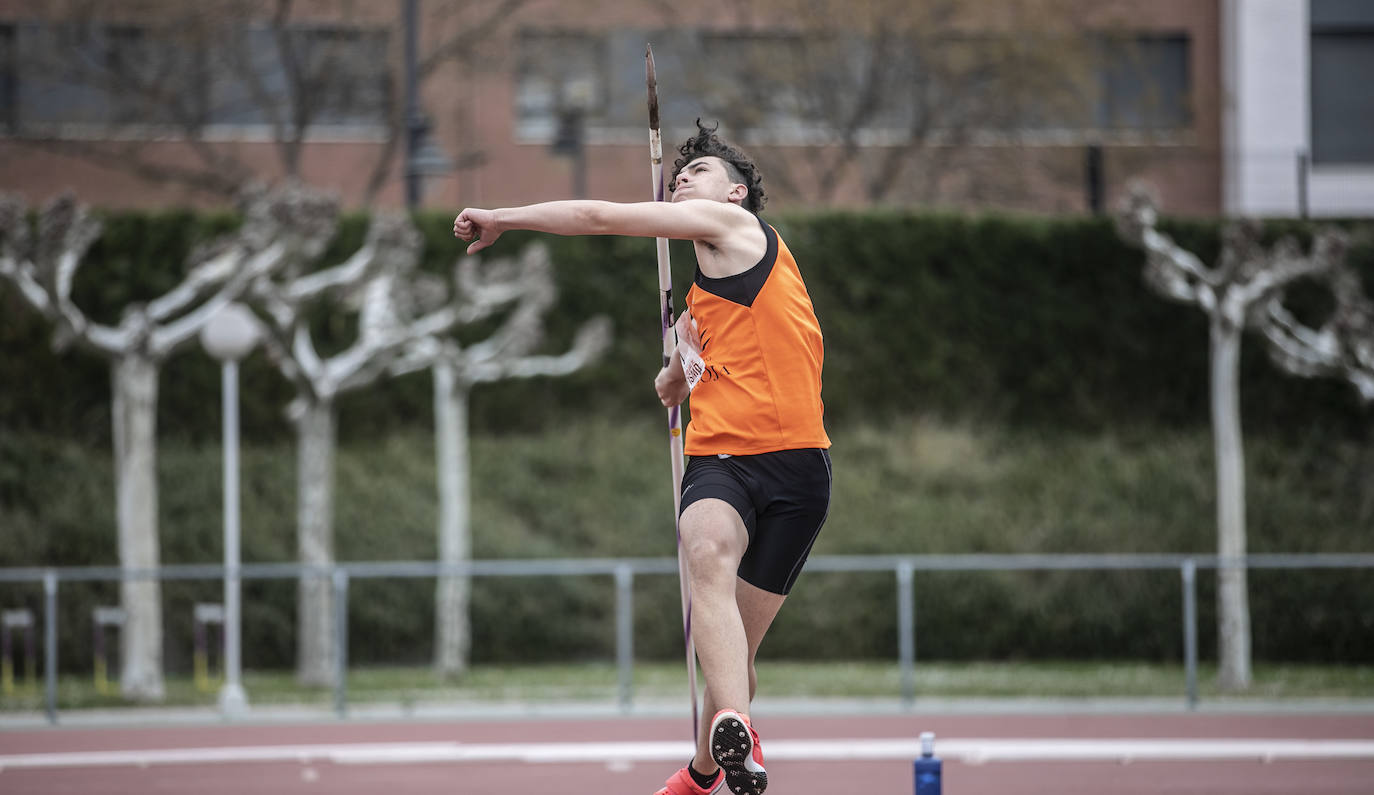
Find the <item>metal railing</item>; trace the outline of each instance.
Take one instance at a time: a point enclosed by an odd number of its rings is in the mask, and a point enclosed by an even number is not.
[[[916,602],[914,590],[915,572],[1102,571],[1179,571],[1181,587],[1186,706],[1193,710],[1198,704],[1197,570],[1239,565],[1247,569],[1374,569],[1374,554],[1264,554],[1232,559],[1203,555],[1163,554],[1112,554],[1022,555],[966,554],[961,555],[896,555],[814,556],[807,563],[808,572],[891,572],[896,578],[898,651],[901,701],[908,706],[915,701]],[[334,588],[335,666],[333,705],[339,717],[347,717],[347,625],[349,584],[354,579],[543,576],[610,576],[615,584],[615,636],[618,704],[627,712],[633,704],[633,588],[636,575],[675,575],[679,567],[673,558],[591,558],[480,560],[451,565],[420,561],[362,562],[340,563],[330,567],[313,567],[290,563],[244,564],[238,568],[241,579],[272,579],[329,578]],[[224,579],[227,570],[222,565],[169,565],[155,570],[125,570],[119,567],[0,568],[0,583],[42,583],[44,598],[43,610],[45,709],[49,722],[57,723],[57,601],[60,582],[104,582],[136,579],[183,580]]]

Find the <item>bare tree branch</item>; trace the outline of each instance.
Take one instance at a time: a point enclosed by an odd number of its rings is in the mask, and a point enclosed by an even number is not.
[[[27,302],[44,316],[55,320],[55,309],[48,292],[35,276],[37,270],[32,266],[31,245],[32,237],[27,216],[27,205],[17,196],[10,194],[0,194],[0,274],[14,282]]]
[[[1156,230],[1157,213],[1153,199],[1143,184],[1134,182],[1129,185],[1121,210],[1116,216],[1117,229],[1123,238],[1143,248],[1148,256],[1144,278],[1148,286],[1159,294],[1181,303],[1196,303],[1210,314],[1216,307],[1216,290],[1222,286],[1219,276],[1204,265],[1195,255],[1179,246],[1169,237]]]
[[[598,316],[586,322],[578,331],[571,347],[566,353],[555,356],[521,356],[509,358],[478,359],[468,362],[465,371],[466,378],[475,384],[517,378],[550,377],[570,374],[584,367],[600,356],[609,346],[611,339],[611,323],[605,316]]]
[[[395,375],[431,368],[441,361],[453,368],[458,381],[466,385],[518,377],[565,374],[579,369],[602,352],[609,341],[609,320],[595,317],[581,328],[572,349],[560,356],[531,356],[543,337],[543,316],[557,299],[547,247],[536,244],[528,246],[515,260],[497,260],[481,268],[473,258],[463,259],[455,270],[455,297],[452,303],[458,324],[472,323],[491,316],[509,304],[516,304],[496,331],[480,342],[464,347],[455,340],[437,333],[415,338],[391,367]]]
[[[1364,293],[1358,272],[1345,263],[1345,252],[1349,243],[1348,236],[1337,230],[1328,228],[1318,231],[1313,246],[1313,259],[1322,259],[1332,266],[1320,276],[1335,300],[1334,308],[1322,324],[1314,328],[1303,323],[1284,305],[1285,295],[1277,290],[1268,297],[1259,320],[1259,326],[1267,341],[1270,358],[1283,371],[1303,377],[1335,377],[1344,379],[1354,386],[1366,404],[1374,402],[1374,302]]]

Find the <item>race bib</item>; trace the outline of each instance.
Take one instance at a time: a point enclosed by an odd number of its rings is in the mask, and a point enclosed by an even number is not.
[[[705,371],[704,361],[701,354],[700,337],[695,321],[688,312],[684,311],[675,324],[677,340],[676,349],[678,353],[689,390],[692,391],[701,379]]]

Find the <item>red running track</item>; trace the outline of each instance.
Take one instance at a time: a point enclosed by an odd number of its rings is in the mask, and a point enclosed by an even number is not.
[[[685,718],[594,718],[586,720],[514,719],[200,726],[167,728],[67,728],[0,732],[0,793],[11,795],[78,793],[282,793],[449,795],[454,793],[650,795],[683,761]],[[920,715],[861,717],[755,715],[766,756],[772,744],[785,758],[769,760],[770,795],[912,793],[911,759],[879,754],[876,759],[808,759],[803,749],[841,743],[856,753],[933,730],[938,748],[1019,747],[1014,741],[1064,741],[1049,746],[1144,749],[1157,740],[1217,757],[1184,760],[1111,752],[1111,758],[1002,761],[959,753],[944,759],[944,795],[1099,795],[1106,793],[1245,795],[1369,795],[1374,792],[1374,716],[1362,714],[1226,714]],[[617,760],[539,761],[517,758],[526,751],[596,747],[600,743],[646,751],[638,758]],[[1238,755],[1234,748],[1297,748],[1319,748],[1314,754]],[[342,755],[296,753],[302,747],[342,749]],[[374,760],[363,743],[386,751]],[[458,759],[464,749],[479,752],[471,758]],[[291,758],[259,758],[276,751]]]

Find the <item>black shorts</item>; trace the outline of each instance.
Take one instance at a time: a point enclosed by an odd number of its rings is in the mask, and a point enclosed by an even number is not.
[[[689,456],[683,479],[680,511],[701,499],[714,498],[727,502],[738,512],[748,532],[749,542],[738,569],[738,576],[756,587],[785,596],[794,584],[828,514],[831,486],[831,463],[827,450],[811,448],[741,456]]]

